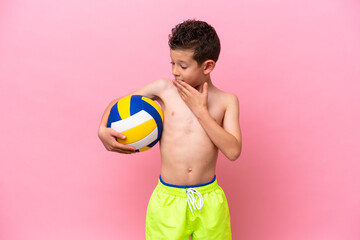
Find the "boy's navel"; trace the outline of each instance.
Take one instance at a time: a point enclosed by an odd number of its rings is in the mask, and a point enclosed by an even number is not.
[[[171,112],[171,114],[173,117],[175,113],[173,112]]]
[[[192,172],[192,168],[188,168],[188,171],[189,173]]]

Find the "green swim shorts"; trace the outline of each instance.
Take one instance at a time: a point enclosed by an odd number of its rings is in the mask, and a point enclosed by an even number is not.
[[[230,216],[227,201],[224,193],[222,189],[217,183],[216,177],[211,181],[205,184],[188,186],[180,186],[165,183],[160,177],[159,182],[154,191],[149,201],[146,218],[146,240],[178,240],[189,239],[190,235],[192,240],[198,240],[202,239],[211,240],[227,240],[231,239],[231,233]]]

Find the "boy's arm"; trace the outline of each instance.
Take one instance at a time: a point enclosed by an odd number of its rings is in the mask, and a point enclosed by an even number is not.
[[[228,94],[226,102],[226,108],[222,127],[212,118],[207,109],[207,83],[204,83],[201,92],[199,92],[185,82],[175,80],[174,83],[178,90],[180,95],[184,101],[198,119],[201,125],[211,140],[217,147],[229,160],[234,161],[240,156],[242,148],[242,141],[241,132],[239,124],[239,105],[237,97],[231,94]]]
[[[129,146],[120,143],[115,139],[120,138],[125,139],[126,136],[110,128],[107,128],[107,120],[111,109],[114,104],[122,98],[122,97],[112,100],[103,113],[98,131],[98,136],[104,145],[107,150],[120,153],[127,154],[135,153],[136,148]],[[165,79],[160,79],[155,81],[136,91],[127,95],[143,95],[148,97],[154,100],[161,100],[158,97],[160,92],[166,85]]]

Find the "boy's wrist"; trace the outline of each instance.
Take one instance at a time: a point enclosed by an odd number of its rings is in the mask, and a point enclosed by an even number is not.
[[[205,107],[201,108],[200,108],[195,115],[199,120],[203,120],[209,117],[210,117],[210,115],[207,108]]]

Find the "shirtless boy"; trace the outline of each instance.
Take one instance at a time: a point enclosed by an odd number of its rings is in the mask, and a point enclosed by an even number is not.
[[[231,238],[230,216],[226,199],[223,191],[217,183],[215,175],[216,164],[219,150],[232,162],[240,156],[242,146],[241,133],[239,122],[239,104],[236,96],[222,91],[213,85],[210,75],[215,67],[220,51],[220,41],[213,27],[204,22],[195,20],[188,20],[174,27],[169,37],[169,41],[173,80],[165,79],[159,79],[132,93],[138,95],[144,95],[158,102],[161,106],[164,113],[164,127],[160,141],[161,167],[159,182],[152,195],[149,202],[146,219],[146,239],[166,240],[185,239],[213,239],[226,240]],[[124,135],[106,127],[107,117],[111,108],[120,98],[112,101],[104,112],[98,132],[99,137],[107,150],[127,154],[135,153],[135,148],[117,143],[116,138],[127,138]]]

